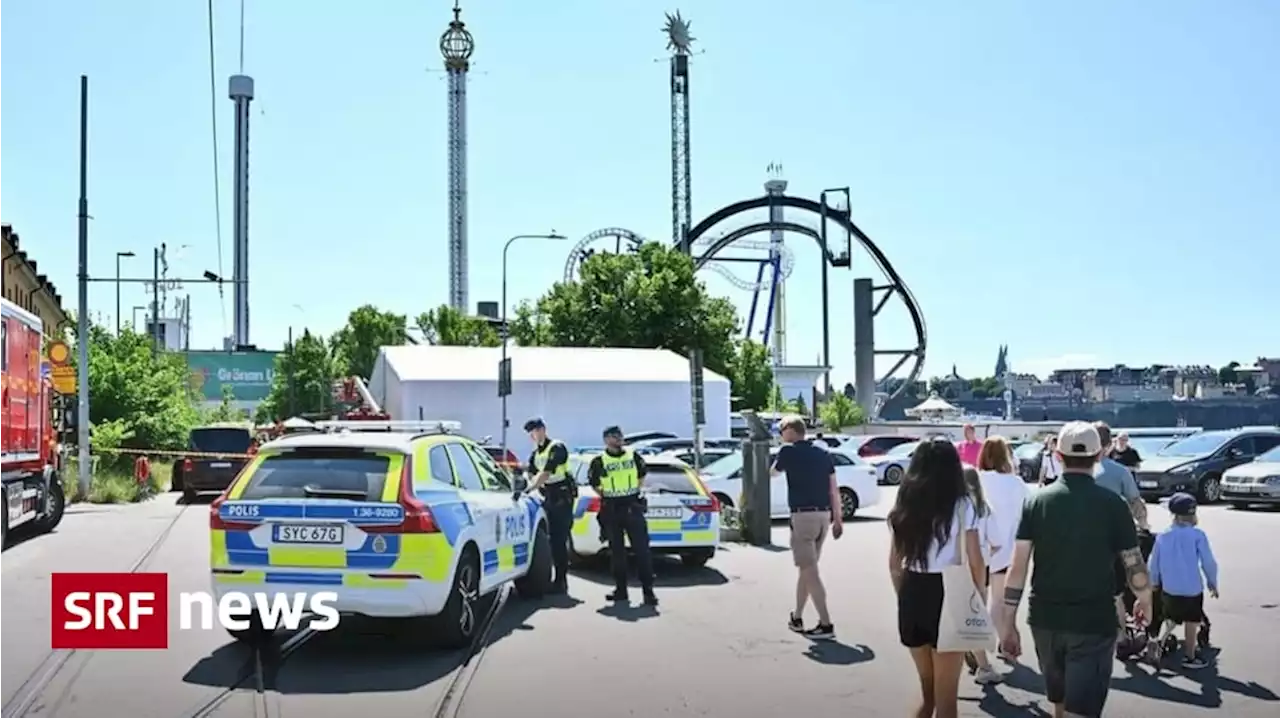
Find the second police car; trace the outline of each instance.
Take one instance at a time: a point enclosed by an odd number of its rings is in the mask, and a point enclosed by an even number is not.
[[[687,566],[702,567],[715,555],[720,539],[720,508],[718,500],[711,495],[691,467],[675,458],[664,455],[644,456],[647,473],[643,483],[647,504],[646,518],[652,554],[678,555]],[[579,487],[571,536],[571,556],[575,563],[583,563],[607,554],[607,545],[599,520],[601,498],[588,484],[588,468],[594,453],[570,456],[570,470]]]
[[[436,425],[434,429],[397,430],[396,422],[333,422],[359,424],[362,430],[384,423],[388,429],[310,433],[285,437],[265,444],[210,510],[211,569],[215,594],[231,591],[301,592],[335,591],[338,612],[384,618],[425,619],[431,634],[446,646],[466,646],[480,627],[482,599],[511,582],[522,596],[539,597],[549,589],[552,577],[550,544],[540,499],[514,492],[509,478],[479,444]],[[257,637],[262,628],[231,634],[241,640]]]

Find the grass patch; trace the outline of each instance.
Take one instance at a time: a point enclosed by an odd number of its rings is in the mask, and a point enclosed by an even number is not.
[[[150,480],[139,482],[133,475],[132,471],[123,471],[117,468],[107,468],[95,460],[89,492],[81,494],[78,481],[78,461],[71,459],[61,477],[66,498],[69,503],[85,501],[98,504],[135,503],[147,500],[168,490],[173,462],[161,461],[152,463]]]

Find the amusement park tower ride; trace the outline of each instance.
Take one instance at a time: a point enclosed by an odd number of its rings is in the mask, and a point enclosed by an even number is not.
[[[473,37],[460,19],[460,7],[456,1],[453,10],[454,18],[440,38],[439,46],[446,65],[448,88],[449,235],[449,303],[453,308],[466,312],[468,304],[467,224],[466,125],[466,80],[474,45]]]
[[[234,138],[233,282],[234,286],[233,335],[233,347],[239,348],[250,344],[249,306],[249,220],[248,216],[249,146],[250,104],[254,96],[254,82],[251,77],[240,74],[229,77],[229,97],[234,101],[235,109]],[[158,307],[159,296],[157,292],[156,298]]]
[[[667,47],[672,53],[670,60],[671,123],[673,244],[683,247],[685,235],[692,229],[689,112],[689,60],[691,44],[694,39],[689,32],[690,23],[678,12],[667,14],[664,30],[668,39]]]
[[[786,365],[785,278],[782,274],[782,254],[784,250],[784,233],[782,229],[770,229],[769,265],[773,272],[773,294],[771,298],[772,322],[772,358],[775,366]],[[781,166],[774,164],[769,167],[770,179],[765,182],[764,188],[768,197],[783,197],[788,184],[781,176]],[[784,207],[780,204],[774,203],[769,206],[769,221],[779,223],[784,222]],[[770,333],[766,327],[766,338]]]

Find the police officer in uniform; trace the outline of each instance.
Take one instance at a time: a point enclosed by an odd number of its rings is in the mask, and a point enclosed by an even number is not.
[[[607,596],[609,601],[628,602],[627,573],[627,540],[635,556],[645,605],[655,606],[659,603],[654,591],[654,576],[646,518],[647,503],[642,494],[643,481],[647,471],[643,461],[639,455],[624,446],[622,430],[615,425],[604,430],[605,452],[591,460],[588,471],[588,481],[602,498],[600,518],[610,550],[616,590]]]
[[[552,593],[567,593],[567,575],[569,560],[569,543],[573,521],[574,505],[577,495],[577,485],[569,473],[568,450],[562,442],[548,438],[545,423],[538,417],[524,423],[524,429],[534,443],[535,448],[527,463],[533,478],[528,487],[529,492],[541,489],[545,499],[544,508],[548,521],[548,528],[555,574]]]

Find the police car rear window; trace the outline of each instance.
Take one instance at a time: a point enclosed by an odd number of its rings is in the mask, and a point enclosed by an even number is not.
[[[648,465],[644,482],[647,489],[652,490],[683,494],[698,494],[699,490],[690,475],[683,469],[670,466],[656,465]]]
[[[386,457],[348,449],[297,451],[266,457],[254,471],[241,495],[241,500],[257,500],[279,498],[307,498],[348,499],[362,501],[377,501],[382,495],[390,460]]]

